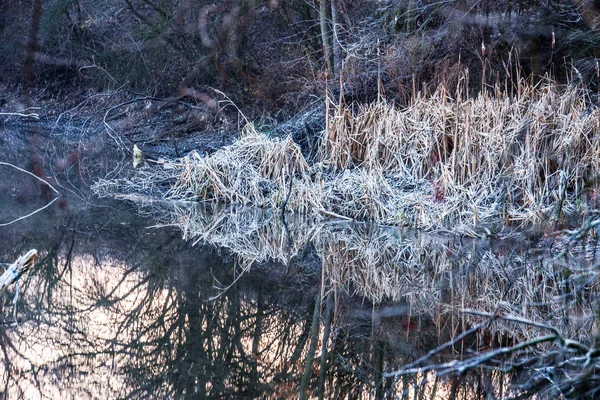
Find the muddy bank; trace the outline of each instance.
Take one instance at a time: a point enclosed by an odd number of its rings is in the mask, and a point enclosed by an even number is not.
[[[159,99],[128,92],[84,94],[76,93],[61,100],[44,98],[29,100],[35,107],[27,109],[18,96],[9,94],[5,91],[0,100],[0,161],[22,168],[55,187],[64,197],[60,206],[64,208],[67,203],[96,201],[88,190],[91,184],[100,178],[125,177],[131,173],[132,146],[137,145],[143,152],[146,160],[174,159],[195,151],[201,154],[211,154],[224,146],[231,144],[239,134],[240,113],[232,107],[210,109],[202,104],[191,103],[181,99]],[[31,176],[7,165],[0,167],[0,190],[18,204],[34,201],[44,204],[51,200],[54,192],[50,188]],[[268,127],[274,136],[293,135],[308,153],[316,147],[307,138],[307,134],[313,135],[320,130],[324,118],[322,113],[312,111],[299,118],[283,125],[271,120]],[[6,217],[14,214],[14,207],[3,212]],[[24,181],[9,179],[15,175]],[[24,117],[24,113],[35,117]]]
[[[75,94],[61,100],[40,98],[30,100],[31,108],[26,108],[19,97],[5,93],[0,99],[0,147],[3,161],[13,163],[30,171],[37,170],[36,175],[59,175],[68,167],[85,165],[84,175],[100,177],[110,172],[110,166],[131,156],[132,148],[135,143],[149,160],[160,158],[172,159],[182,157],[194,150],[203,155],[210,154],[234,141],[247,121],[237,108],[229,103],[216,107],[209,107],[202,103],[191,102],[184,98],[156,98],[127,91],[113,93]],[[272,119],[257,122],[270,136],[279,137],[290,136],[301,146],[307,157],[317,150],[318,136],[324,128],[325,118],[322,104],[315,104],[296,116],[283,122]],[[36,114],[37,118],[24,117],[18,113]]]

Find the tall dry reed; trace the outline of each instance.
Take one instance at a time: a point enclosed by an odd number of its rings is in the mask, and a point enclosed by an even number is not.
[[[505,220],[538,222],[543,218],[559,218],[561,211],[573,210],[577,199],[587,200],[596,196],[600,155],[600,113],[584,91],[575,87],[561,87],[548,80],[533,87],[524,81],[514,97],[498,90],[493,96],[484,92],[471,99],[459,90],[453,97],[442,85],[431,96],[417,95],[409,106],[403,109],[380,102],[361,107],[353,113],[348,107],[337,107],[324,134],[321,154],[322,162],[336,172],[358,168],[378,172],[386,177],[396,173],[415,180],[428,180],[434,194],[421,200],[430,203],[433,199],[439,204],[440,222],[471,221],[475,224],[503,216]],[[375,221],[389,222],[389,218],[372,213]],[[556,209],[560,198],[562,210]]]

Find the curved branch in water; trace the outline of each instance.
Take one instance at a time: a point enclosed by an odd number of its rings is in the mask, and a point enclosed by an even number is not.
[[[4,227],[25,219],[47,208],[60,198],[62,196],[60,192],[53,186],[48,182],[32,173],[28,171],[14,165],[10,163],[4,162],[0,162],[0,165],[11,167],[19,171],[27,174],[38,180],[51,188],[58,196],[54,198],[51,202],[42,207],[37,209],[30,213],[13,220],[6,223],[0,223],[0,227]]]

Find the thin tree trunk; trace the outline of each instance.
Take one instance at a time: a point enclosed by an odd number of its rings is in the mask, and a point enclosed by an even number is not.
[[[406,27],[405,32],[408,34],[412,33],[414,26],[414,17],[415,1],[413,0],[409,0],[408,7],[406,13],[407,14],[406,21]]]
[[[25,72],[24,81],[24,92],[26,97],[26,101],[29,102],[29,91],[33,78],[34,70],[33,72],[35,54],[37,50],[37,45],[40,20],[41,17],[43,0],[34,0],[32,8],[32,12],[31,23],[27,45],[24,67]]]
[[[320,20],[321,36],[323,44],[324,54],[327,66],[327,72],[331,75],[333,72],[333,58],[331,42],[331,35],[329,21],[329,17],[330,9],[329,5],[328,0],[320,0],[319,17]]]
[[[332,292],[330,291],[326,299],[326,307],[325,314],[324,329],[322,339],[322,348],[320,364],[319,388],[318,392],[318,396],[319,400],[323,399],[324,397],[326,367],[328,342],[329,336],[330,335],[332,307],[333,304],[332,299]]]
[[[338,0],[331,0],[331,12],[332,34],[333,63],[333,70],[335,78],[339,77],[340,70],[341,66],[341,54],[339,42],[338,37],[338,23],[339,19],[338,12]]]
[[[252,355],[252,363],[251,374],[252,378],[258,382],[260,377],[258,369],[259,348],[260,340],[262,336],[263,332],[264,308],[263,290],[262,286],[258,286],[257,306],[255,328],[253,337],[251,353]]]

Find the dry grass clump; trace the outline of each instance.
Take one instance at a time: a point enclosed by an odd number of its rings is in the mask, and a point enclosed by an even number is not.
[[[415,180],[410,177],[397,174],[385,174],[379,169],[370,170],[358,168],[351,170],[347,169],[343,172],[329,174],[323,185],[321,193],[321,206],[337,214],[364,221],[374,221],[386,224],[408,226],[438,226],[440,222],[436,219],[440,214],[435,210],[436,205],[432,200],[434,195],[431,185],[426,180]]]
[[[309,168],[299,148],[290,137],[283,139],[271,139],[256,132],[252,125],[246,125],[240,139],[230,146],[226,146],[209,157],[202,157],[196,151],[181,159],[177,166],[179,170],[179,178],[167,193],[167,197],[182,199],[217,201],[270,208],[280,207],[288,199],[289,207],[302,212],[308,212],[312,198],[309,191],[302,190],[302,186],[311,183],[308,174]],[[289,179],[295,180],[295,191],[289,192]]]

